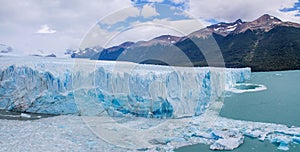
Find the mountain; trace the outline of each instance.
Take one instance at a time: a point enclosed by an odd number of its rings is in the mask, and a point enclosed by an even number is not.
[[[181,37],[178,37],[170,35],[163,35],[158,37],[157,37],[149,41],[142,41],[138,42],[135,46],[151,46],[160,44],[161,45],[167,45],[174,44],[181,40]]]
[[[287,70],[291,70],[300,69],[300,28],[289,26],[277,26],[267,32],[260,30],[248,30],[243,33],[235,35],[229,35],[225,37],[218,35],[214,35],[215,38],[219,45],[223,55],[227,67],[251,67],[253,71],[270,71]]]
[[[128,48],[132,46],[132,45],[136,43],[133,42],[125,42],[117,46],[113,46],[113,47],[107,49],[103,49],[102,51],[97,53],[92,56],[91,55],[91,59],[98,60],[116,60],[120,54]]]
[[[55,59],[56,55],[52,53],[53,54],[33,54],[30,56],[43,57],[54,57]]]
[[[232,23],[226,23],[222,22],[214,25],[209,26],[203,29],[201,29],[190,34],[186,37],[194,37],[203,38],[208,36],[212,34],[213,33],[219,34],[220,35],[225,36],[232,33],[239,27],[244,24],[246,23],[241,20],[242,19],[238,19],[238,20]]]
[[[289,22],[284,22],[277,18],[266,14],[251,22],[242,22],[240,19],[233,23],[222,23],[205,28],[215,31],[210,34],[216,41],[222,53],[226,67],[251,67],[253,71],[271,71],[300,69],[300,24]],[[199,30],[187,36],[190,38],[200,39],[204,37],[204,34]],[[194,59],[196,66],[205,66],[205,64],[198,64]],[[193,46],[188,41],[186,45]],[[193,57],[189,53],[188,56]],[[197,51],[197,48],[192,49]]]
[[[47,55],[44,57],[56,57],[56,55],[52,53],[52,54]]]
[[[6,53],[13,52],[13,48],[4,44],[0,44],[0,53]]]
[[[126,42],[120,45],[105,49],[93,56],[92,59],[105,60],[118,60],[135,62],[139,63],[154,64],[181,66],[208,66],[207,60],[206,56],[210,56],[210,66],[222,66],[221,62],[217,60],[216,46],[218,46],[224,59],[226,67],[251,67],[253,71],[293,70],[294,69],[300,69],[300,24],[291,22],[284,22],[273,16],[266,14],[253,21],[249,22],[245,22],[239,19],[231,23],[220,23],[201,29],[183,37],[179,37],[168,35],[163,35],[148,41],[140,41],[135,43],[131,42]],[[183,58],[183,56],[188,57],[188,60]]]
[[[82,50],[83,49],[67,49],[64,54],[66,55],[70,54],[71,56],[71,58],[90,58],[103,50],[103,48],[98,46],[94,46],[96,47],[86,48]]]
[[[232,34],[238,34],[243,33],[248,30],[254,31],[255,30],[262,30],[266,32],[267,32],[276,27],[279,26],[293,27],[300,28],[300,24],[289,22],[284,22],[277,18],[273,16],[266,14],[264,14],[264,15],[255,20],[251,22],[244,22],[240,19],[232,23],[224,23],[224,22],[209,26],[203,29],[194,32],[188,35],[188,37],[205,37],[211,35],[212,33],[220,35],[225,36]]]

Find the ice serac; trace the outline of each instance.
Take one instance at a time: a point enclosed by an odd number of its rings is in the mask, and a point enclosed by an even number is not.
[[[190,68],[135,64],[126,62],[90,61],[78,62],[82,60],[58,59],[54,59],[40,60],[36,58],[32,59],[27,59],[18,63],[14,63],[10,60],[6,58],[2,58],[3,61],[0,70],[0,108],[16,111],[53,114],[67,114],[96,115],[107,114],[113,116],[136,115],[136,116],[164,118],[200,115],[205,112],[210,103],[216,100],[221,96],[225,89],[233,85],[238,82],[242,82],[249,78],[251,73],[249,68],[234,69],[216,68]]]

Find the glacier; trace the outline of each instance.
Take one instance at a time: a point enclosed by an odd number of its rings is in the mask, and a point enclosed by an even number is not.
[[[143,65],[126,62],[104,61],[93,61],[78,59],[43,58],[33,57],[24,58],[5,56],[0,56],[0,108],[3,109],[22,112],[19,117],[28,118],[32,117],[30,113],[61,114],[71,114],[35,120],[22,121],[10,120],[1,120],[0,129],[7,133],[0,137],[1,144],[0,151],[8,150],[13,146],[16,151],[25,150],[30,151],[37,148],[45,149],[62,150],[66,149],[76,151],[88,150],[95,151],[119,151],[138,150],[161,151],[171,151],[179,147],[200,143],[210,145],[210,149],[217,150],[232,150],[243,144],[245,136],[255,138],[262,141],[269,141],[277,145],[280,150],[288,150],[291,143],[300,143],[300,128],[295,126],[235,120],[219,117],[217,113],[209,113],[214,108],[214,103],[218,103],[225,96],[224,92],[231,89],[241,83],[250,78],[251,72],[250,68],[231,69],[207,67],[197,68],[172,67],[152,65]],[[179,119],[148,119],[148,117],[161,118],[181,118]],[[185,117],[187,116],[199,116],[197,117]],[[21,138],[22,142],[17,143]]]
[[[174,118],[199,115],[203,114],[210,104],[216,100],[220,99],[225,90],[239,82],[243,82],[250,78],[251,71],[250,68],[231,69],[206,67],[173,67],[154,65],[144,65],[127,62],[105,61],[95,61],[76,59],[56,59],[29,57],[28,58],[8,57],[1,57],[0,80],[0,108],[15,111],[34,113],[57,114],[96,115],[123,116],[127,114],[144,117],[167,118]]]

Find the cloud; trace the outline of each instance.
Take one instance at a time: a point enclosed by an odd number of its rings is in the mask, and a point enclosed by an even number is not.
[[[129,40],[148,39],[161,34],[176,34],[176,33],[161,27],[151,25],[150,20],[153,20],[154,24],[159,24],[172,27],[183,31],[183,33],[188,33],[193,30],[201,29],[194,22],[185,18],[172,18],[168,12],[164,10],[162,11],[154,7],[156,3],[170,5],[174,8],[182,9],[187,11],[188,15],[201,21],[204,26],[209,24],[205,20],[210,21],[214,20],[231,22],[240,18],[246,21],[250,21],[257,18],[263,14],[268,13],[285,21],[292,21],[300,23],[300,17],[294,16],[300,13],[298,10],[283,12],[284,8],[293,8],[296,0],[274,0],[270,1],[256,0],[203,0],[199,1],[195,0],[124,0],[91,0],[87,1],[83,0],[74,0],[71,2],[63,0],[1,0],[0,11],[0,30],[1,28],[0,42],[12,46],[17,49],[24,51],[30,54],[33,51],[42,49],[47,53],[54,51],[58,53],[63,53],[66,48],[73,47],[79,47],[81,42],[87,31],[91,30],[96,24],[99,21],[107,16],[114,16],[106,21],[110,27],[117,22],[126,20],[131,23],[123,24],[124,27],[128,26],[133,22],[135,17],[140,18],[146,18],[146,20],[141,19],[140,22],[147,22],[144,28],[129,30],[121,36],[115,43],[121,42],[121,40]],[[98,32],[104,34],[112,34],[112,38],[116,32],[103,30],[98,27]],[[59,31],[54,34],[49,34],[46,36],[42,34],[32,34],[34,33],[54,33],[54,31]],[[37,27],[46,23],[48,25],[43,27],[37,32]],[[117,13],[121,10],[125,10],[128,9],[128,13]],[[135,33],[139,30],[146,33],[141,34]],[[109,41],[109,39],[103,38],[103,42]],[[155,4],[148,2],[155,1]],[[117,27],[111,29],[121,29]]]
[[[89,32],[85,38],[82,43],[82,48],[99,45],[107,48],[108,47],[115,46],[127,41],[131,41],[135,42],[143,40],[148,40],[152,39],[161,35],[166,35],[183,36],[200,29],[207,25],[209,23],[194,19],[179,20],[175,20],[171,21],[166,19],[153,19],[155,20],[145,22],[135,21],[137,22],[132,22],[128,28],[124,30],[120,31],[110,32],[104,29],[101,29],[100,26],[96,26]]]
[[[145,18],[149,18],[150,17],[159,15],[158,11],[157,13],[156,10],[153,6],[149,5],[144,5],[141,11],[142,16]]]
[[[108,43],[115,37],[118,32],[110,32],[104,29],[101,29],[100,26],[95,25],[94,27],[90,29],[90,30],[85,36],[81,43],[80,48],[84,49],[85,48],[89,47],[98,46],[105,47],[109,45]]]
[[[174,32],[171,33],[178,33],[174,35],[181,36],[187,35],[195,31],[205,27],[205,26],[209,25],[209,23],[201,20],[195,19],[174,20],[163,19],[153,19],[155,20],[151,21],[140,23],[142,22],[136,23],[132,23],[136,26],[147,25],[158,26],[162,28],[167,28],[174,31]],[[165,33],[163,34],[167,34],[169,33]]]
[[[299,0],[272,0],[272,2],[268,1],[256,0],[236,0],[232,1],[216,0],[205,0],[197,1],[193,0],[195,1],[190,1],[190,8],[188,11],[189,14],[198,18],[205,19],[205,20],[212,19],[223,21],[231,22],[241,18],[242,20],[250,21],[255,19],[262,15],[267,13],[278,17],[284,20],[289,20],[297,22],[300,22],[299,17],[295,17],[295,13],[288,13],[280,11],[281,9],[286,8],[293,7],[294,3]]]
[[[51,34],[56,33],[56,30],[52,29],[51,30],[49,26],[45,24],[46,25],[42,25],[40,29],[36,31],[36,33],[43,34]]]
[[[119,22],[125,22],[128,18],[133,17],[141,17],[147,18],[159,15],[159,14],[153,6],[149,4],[145,4],[140,8],[131,6],[120,10],[112,13],[108,15],[108,16],[101,20],[101,23],[109,25],[111,25],[115,24]]]
[[[133,4],[137,6],[139,5],[154,4],[160,4],[176,7],[181,9],[185,9],[189,8],[189,1],[191,0],[131,0]]]
[[[109,17],[106,17],[102,20],[101,21],[102,23],[110,25],[115,24],[119,22],[124,21],[128,18],[131,17],[138,17],[140,12],[140,10],[138,8],[134,7],[130,6],[132,7],[125,8],[124,10],[115,12],[109,15]]]
[[[190,1],[188,0],[170,0],[176,4],[184,3],[188,3]]]
[[[116,34],[110,39],[105,47],[109,47],[121,44],[122,43],[127,41],[131,41],[135,42],[145,40],[149,40],[164,34],[178,35],[182,36],[182,33],[179,32],[171,28],[161,26],[157,25],[149,24],[142,24],[144,25],[137,26],[121,32]],[[138,33],[143,33],[141,34],[136,34]]]
[[[63,54],[66,48],[75,47],[79,47],[81,40],[89,29],[96,24],[100,19],[109,14],[120,10],[121,9],[132,6],[131,0],[89,0],[88,2],[84,0],[72,0],[72,2],[61,0],[21,0],[23,1],[15,0],[1,0],[0,11],[0,27],[1,31],[0,38],[0,42],[14,47],[15,48],[28,54],[32,54],[34,51],[43,49],[45,53],[50,53]],[[54,34],[48,34],[45,38],[45,34],[32,34],[37,33],[37,28],[46,23],[50,26],[50,31],[53,30],[59,31]],[[55,27],[55,29],[51,28]]]
[[[148,2],[163,2],[165,0],[148,0]]]

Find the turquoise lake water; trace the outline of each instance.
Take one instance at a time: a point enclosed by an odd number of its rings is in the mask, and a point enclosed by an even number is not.
[[[284,124],[290,126],[296,126],[300,127],[300,71],[283,71],[279,72],[266,72],[252,73],[251,79],[245,83],[260,84],[267,86],[267,90],[255,92],[237,93],[228,93],[228,97],[226,97],[224,101],[224,105],[220,113],[220,116],[233,119],[242,120],[261,122],[267,122],[271,123]],[[262,142],[255,139],[246,138],[244,144],[237,149],[232,152],[268,152],[279,151],[276,146],[272,144],[268,141]],[[208,145],[199,144],[197,145],[183,147],[175,151],[182,152],[199,151],[201,152],[210,151]],[[300,152],[300,145],[294,145],[296,144],[290,146],[289,152]]]

